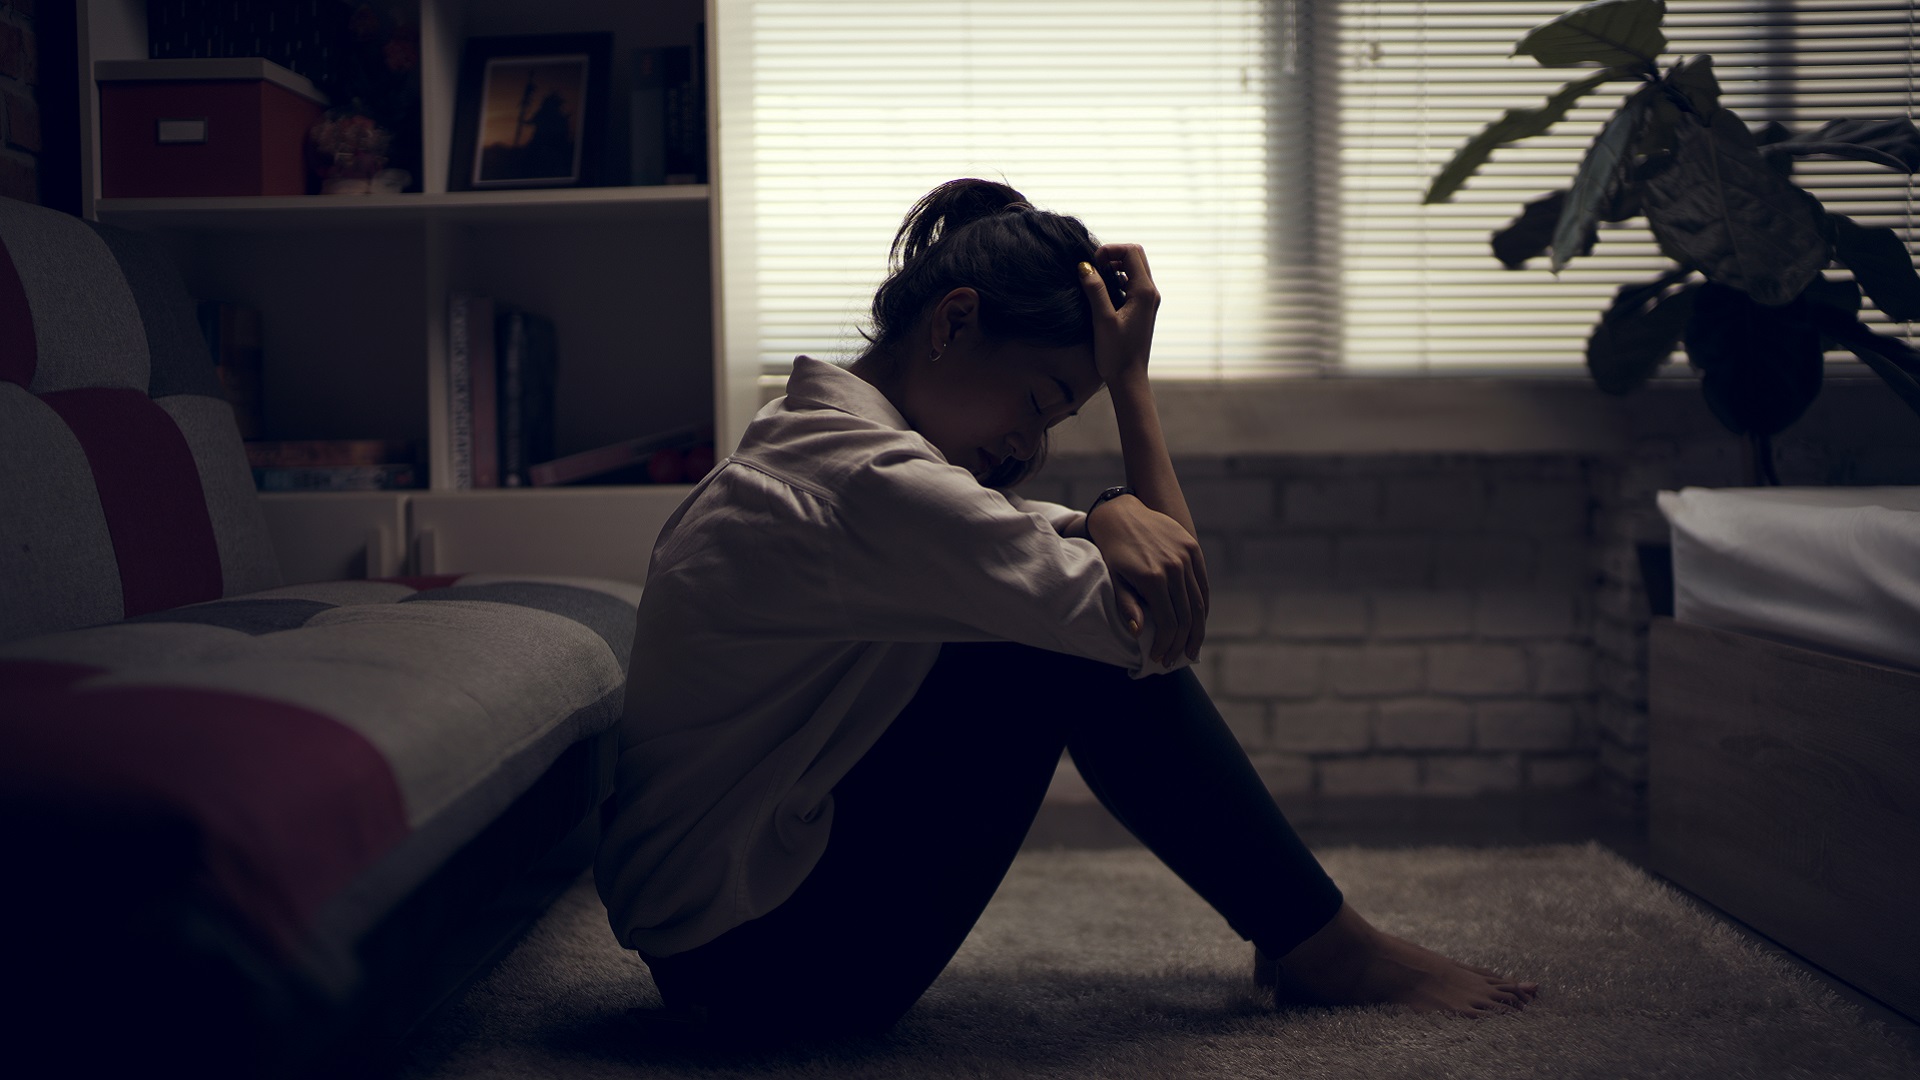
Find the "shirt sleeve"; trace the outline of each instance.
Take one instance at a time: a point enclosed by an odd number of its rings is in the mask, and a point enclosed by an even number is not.
[[[1064,536],[1071,534],[1083,523],[1087,515],[1084,511],[1075,510],[1059,504],[1041,500],[1032,500],[1008,493],[1004,496],[1014,508],[1024,513],[1037,513],[1044,518],[1057,534]]]
[[[1123,626],[1107,564],[1091,540],[1064,538],[1042,504],[1021,500],[1026,509],[999,492],[983,488],[966,470],[906,452],[873,456],[843,478],[835,500],[842,541],[833,558],[838,619],[853,639],[938,641],[1009,640],[1126,667],[1135,677],[1166,673],[1189,663],[1183,655],[1171,666],[1159,665],[1146,654],[1154,635],[1150,624],[1136,637]]]

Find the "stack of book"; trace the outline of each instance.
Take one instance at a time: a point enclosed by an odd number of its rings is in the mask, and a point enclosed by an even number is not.
[[[254,440],[244,443],[258,491],[366,491],[409,489],[423,486],[418,461],[418,444],[407,440],[357,439],[349,440]]]
[[[630,183],[634,185],[701,184],[708,182],[704,47],[679,45],[634,49],[631,56],[632,83],[630,109]]]
[[[552,320],[487,296],[455,293],[450,302],[448,338],[451,467],[454,488],[527,487],[529,467],[554,457],[554,394],[557,363],[557,334]]]

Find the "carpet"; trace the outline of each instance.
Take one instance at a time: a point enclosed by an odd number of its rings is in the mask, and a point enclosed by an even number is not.
[[[1920,1057],[1898,1036],[1805,973],[1755,945],[1597,842],[1523,847],[1331,848],[1315,852],[1353,906],[1377,926],[1455,957],[1540,982],[1540,997],[1521,1013],[1479,1020],[1418,1014],[1399,1006],[1270,1008],[1249,981],[1251,947],[1145,851],[1028,850],[1022,854],[960,954],[912,1012],[885,1037],[794,1051],[721,1053],[669,1048],[637,1032],[626,1010],[659,1002],[643,962],[614,943],[589,879],[577,884],[498,967],[434,1020],[410,1048],[400,1074],[413,1080],[461,1077],[701,1078],[984,1077],[1396,1077],[1728,1077],[1920,1077]],[[769,972],[805,994],[805,972]]]

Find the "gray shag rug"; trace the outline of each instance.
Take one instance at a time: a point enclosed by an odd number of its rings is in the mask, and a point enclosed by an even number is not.
[[[648,1038],[627,1013],[660,1002],[643,962],[614,942],[589,879],[575,886],[501,965],[437,1018],[412,1046],[401,1073],[407,1077],[811,1077],[1119,1077],[1160,1080],[1178,1077],[1823,1077],[1920,1077],[1920,1056],[1899,1036],[1793,965],[1757,946],[1598,843],[1504,848],[1327,849],[1315,852],[1353,906],[1378,927],[1450,955],[1541,983],[1538,999],[1520,1013],[1479,1020],[1418,1014],[1402,1007],[1270,1007],[1250,981],[1251,948],[1158,861],[1142,850],[1024,852],[955,961],[903,1021],[882,1038],[774,1052],[688,1051]],[[791,980],[795,994],[807,994],[806,972],[768,971],[767,978]]]

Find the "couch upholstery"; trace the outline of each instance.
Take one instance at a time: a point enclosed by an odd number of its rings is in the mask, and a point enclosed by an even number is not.
[[[210,1029],[235,1021],[215,999],[231,999],[257,1020],[261,993],[340,1004],[366,989],[361,945],[540,784],[576,786],[568,814],[585,816],[605,792],[603,767],[549,779],[570,748],[604,744],[621,708],[638,586],[597,579],[446,574],[430,578],[283,584],[234,424],[179,274],[143,235],[0,198],[0,725],[0,811],[16,844],[17,887],[5,902],[10,919],[53,929],[42,983],[88,994],[74,972],[129,955],[187,965],[209,950],[223,976],[191,985]],[[499,876],[516,873],[531,855],[521,843]],[[462,896],[432,905],[436,913],[487,900]],[[407,928],[401,939],[433,934],[428,926]],[[240,1053],[240,1072],[261,1061]]]

